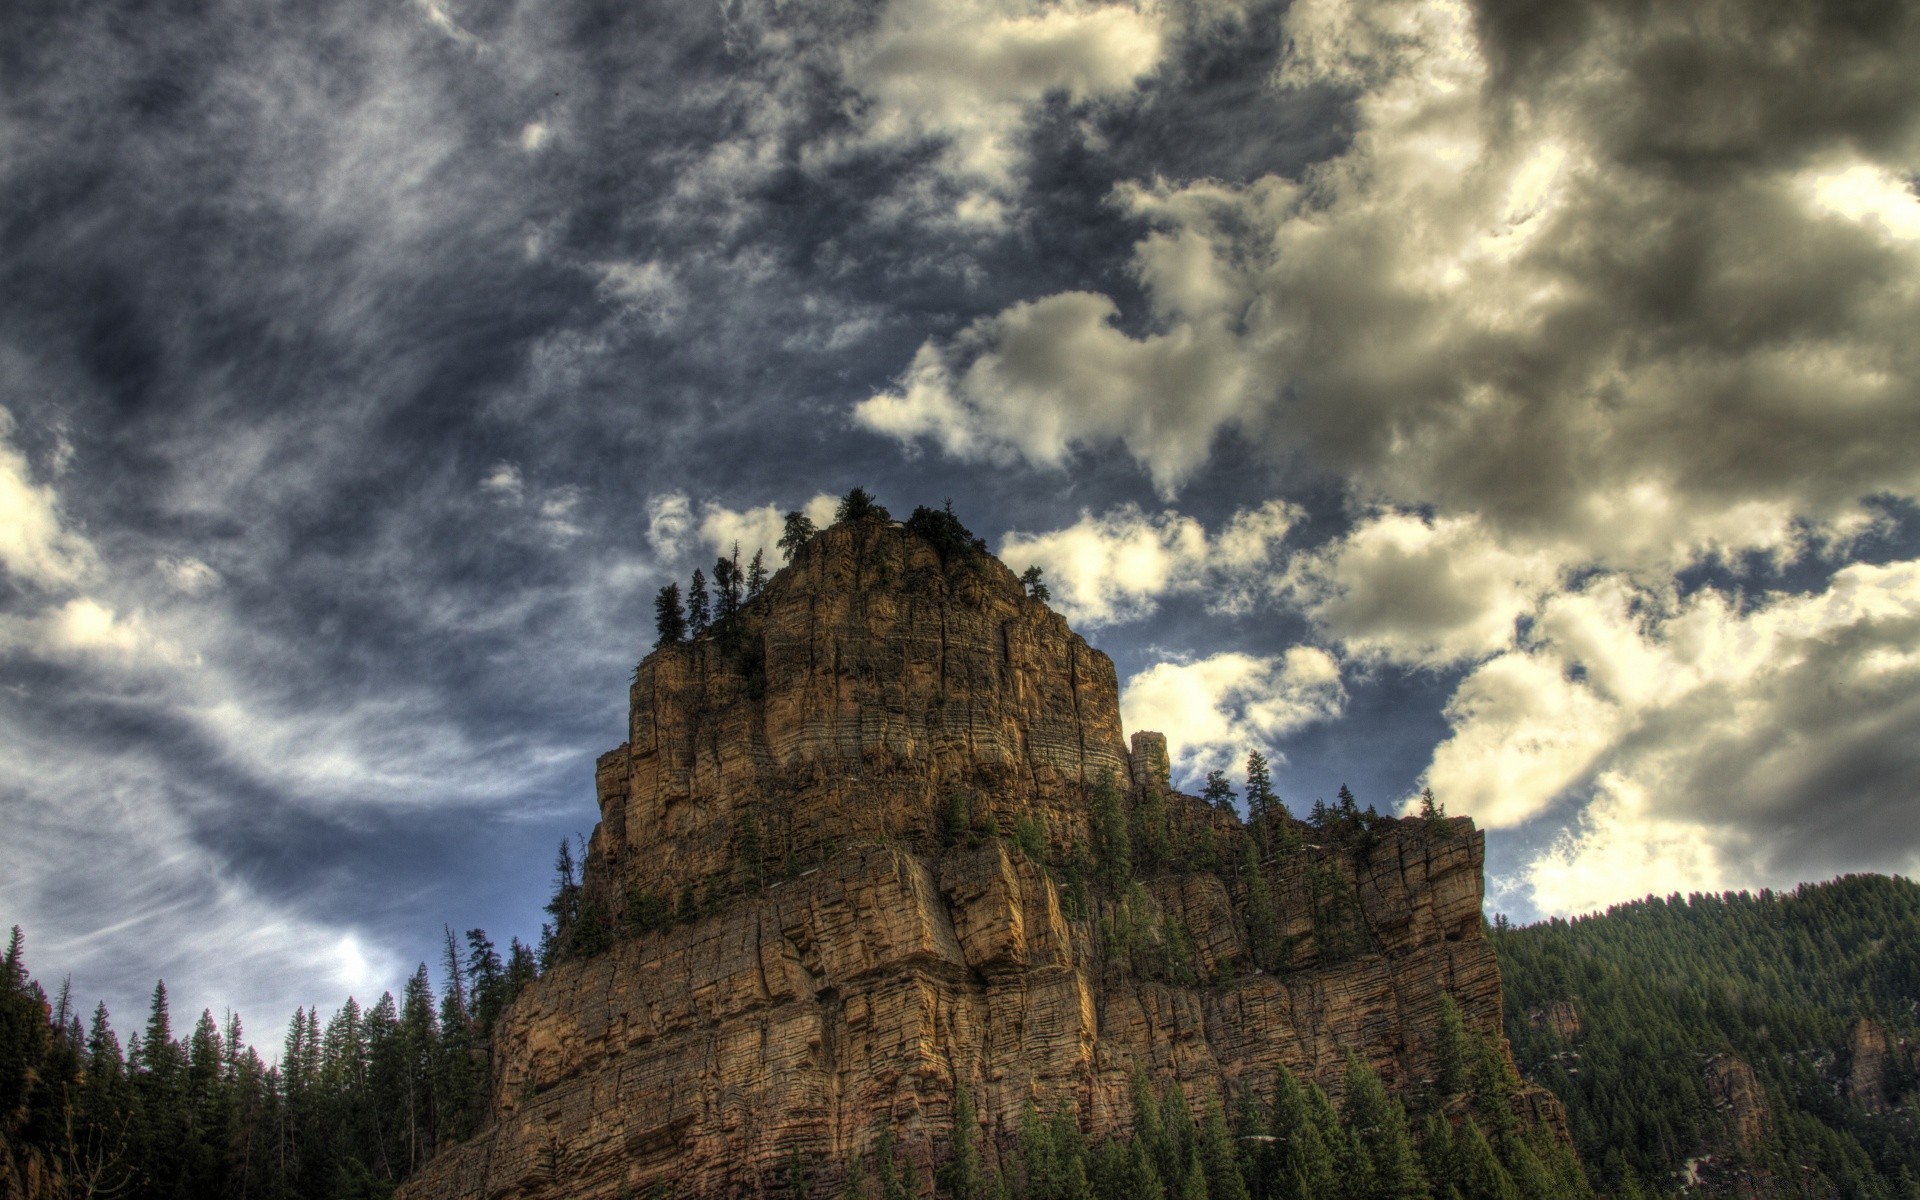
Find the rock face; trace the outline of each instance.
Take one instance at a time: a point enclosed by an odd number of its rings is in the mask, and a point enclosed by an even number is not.
[[[1091,1137],[1129,1125],[1128,1080],[1136,1067],[1187,1091],[1196,1108],[1244,1088],[1267,1089],[1280,1063],[1338,1093],[1349,1049],[1365,1057],[1393,1088],[1432,1077],[1441,998],[1451,994],[1468,1029],[1502,1041],[1498,968],[1481,926],[1483,840],[1467,821],[1380,820],[1364,839],[1318,845],[1304,824],[1263,873],[1277,927],[1260,968],[1248,914],[1247,832],[1237,818],[1169,789],[1166,739],[1147,732],[1122,740],[1115,669],[990,556],[937,546],[904,525],[869,518],[819,533],[726,630],[656,651],[635,672],[628,743],[599,760],[600,819],[586,861],[584,918],[617,926],[610,950],[561,961],[523,992],[496,1029],[491,1119],[480,1135],[444,1153],[402,1191],[411,1200],[559,1197],[786,1195],[795,1162],[822,1195],[886,1125],[924,1184],[951,1143],[955,1084],[969,1088],[989,1159],[1008,1146],[1026,1103],[1074,1106]],[[1123,821],[1168,831],[1135,887],[1099,887],[1090,875],[1117,797]],[[635,914],[671,911],[681,919],[636,933]]]

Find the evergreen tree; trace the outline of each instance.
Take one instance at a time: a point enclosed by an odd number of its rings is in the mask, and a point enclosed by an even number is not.
[[[1200,1158],[1204,1166],[1209,1200],[1249,1200],[1249,1193],[1241,1173],[1237,1153],[1219,1102],[1215,1100],[1208,1104],[1199,1147]]]
[[[1022,574],[1021,580],[1029,597],[1044,603],[1051,600],[1050,589],[1044,579],[1043,569],[1037,564],[1028,566]]]
[[[707,633],[711,626],[711,602],[705,575],[697,567],[691,577],[688,594],[687,623],[690,636],[697,638]]]
[[[1245,916],[1248,932],[1249,949],[1256,965],[1266,970],[1276,970],[1283,966],[1279,914],[1255,839],[1243,839],[1244,849],[1243,876],[1246,888]]]
[[[1352,1133],[1357,1178],[1364,1180],[1364,1200],[1425,1200],[1428,1185],[1414,1152],[1403,1111],[1398,1101],[1388,1095],[1371,1068],[1350,1051],[1347,1060],[1346,1091],[1343,1116]]]
[[[807,544],[817,532],[813,522],[801,511],[791,511],[785,514],[783,534],[776,545],[787,561],[791,561],[800,548]]]
[[[768,581],[769,573],[765,564],[763,549],[756,548],[747,570],[745,580],[746,596],[750,599],[758,596],[764,589]]]
[[[715,625],[723,627],[730,626],[738,614],[741,602],[743,581],[740,574],[737,560],[738,548],[736,542],[733,558],[721,557],[716,560],[713,573],[714,597],[716,606]]]
[[[1478,1125],[1469,1117],[1453,1138],[1452,1171],[1451,1181],[1461,1200],[1519,1200],[1519,1193],[1511,1177],[1498,1160]]]
[[[979,1151],[975,1141],[978,1135],[978,1120],[969,1091],[964,1082],[956,1080],[953,1113],[953,1129],[951,1150],[947,1161],[936,1174],[936,1180],[943,1194],[953,1200],[983,1200],[984,1188]]]
[[[655,605],[656,615],[657,647],[676,643],[686,638],[687,620],[682,605],[680,589],[677,583],[670,583],[657,592]]]
[[[1336,1194],[1334,1147],[1327,1139],[1332,1127],[1332,1109],[1318,1086],[1310,1081],[1305,1086],[1283,1065],[1277,1067],[1271,1133],[1275,1140],[1267,1174],[1269,1200],[1304,1200]]]
[[[1442,994],[1435,1044],[1436,1065],[1435,1090],[1443,1098],[1459,1095],[1467,1089],[1469,1082],[1469,1067],[1473,1057],[1473,1048],[1458,1009],[1451,995]]]
[[[1090,796],[1095,862],[1101,884],[1109,896],[1118,896],[1133,875],[1133,850],[1128,819],[1123,807],[1122,796],[1110,772],[1103,772],[1093,788]]]
[[[1223,770],[1214,770],[1207,773],[1202,798],[1219,811],[1238,817],[1234,804],[1235,794]]]
[[[847,493],[838,506],[835,517],[836,523],[869,519],[890,520],[890,513],[875,500],[863,487],[856,486]]]

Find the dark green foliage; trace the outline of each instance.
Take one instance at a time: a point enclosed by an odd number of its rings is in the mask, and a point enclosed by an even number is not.
[[[681,593],[677,583],[671,583],[660,589],[656,597],[656,626],[657,636],[656,647],[676,643],[684,639],[687,631],[686,617],[682,607]]]
[[[1013,823],[1012,836],[1015,843],[1029,859],[1037,864],[1045,864],[1048,853],[1048,839],[1045,824],[1040,818],[1033,816],[1016,817]]]
[[[1123,797],[1110,772],[1103,772],[1090,794],[1094,864],[1099,885],[1105,894],[1117,897],[1132,878],[1134,865],[1130,823],[1123,802]]]
[[[971,826],[971,808],[969,796],[964,791],[956,790],[949,793],[938,814],[938,828],[943,844],[949,847],[954,846],[967,837]]]
[[[764,590],[769,578],[769,573],[764,560],[764,550],[756,549],[747,569],[745,577],[745,587],[747,599],[754,599]]]
[[[721,557],[715,561],[713,577],[715,611],[714,624],[730,630],[738,616],[742,601],[745,581],[738,559],[738,545],[736,541],[731,557]]]
[[[1137,802],[1132,806],[1130,814],[1130,831],[1135,871],[1148,877],[1174,865],[1170,823],[1164,797],[1158,788],[1150,786],[1136,789]]]
[[[977,1116],[969,1092],[964,1083],[956,1083],[953,1111],[953,1130],[951,1146],[947,1160],[936,1172],[936,1180],[941,1194],[951,1200],[985,1200],[985,1184],[977,1141],[979,1132]]]
[[[673,906],[667,897],[632,884],[627,890],[625,919],[627,930],[630,934],[639,934],[652,932],[670,927],[674,920]]]
[[[791,511],[785,514],[783,534],[776,545],[785,559],[791,561],[796,553],[811,540],[817,531],[812,521],[801,511]]]
[[[875,500],[873,496],[862,487],[856,485],[843,497],[836,511],[835,523],[870,519],[890,520],[890,513]]]
[[[1349,1051],[1342,1119],[1350,1131],[1349,1150],[1344,1173],[1350,1194],[1357,1200],[1420,1200],[1428,1195],[1428,1186],[1407,1128],[1405,1113],[1398,1100],[1389,1096],[1372,1070]]]
[[[1849,1102],[1842,1086],[1854,1025],[1863,1017],[1876,1021],[1896,1039],[1920,1036],[1911,1004],[1920,993],[1920,886],[1899,877],[1851,876],[1782,893],[1669,896],[1616,906],[1603,915],[1516,928],[1496,919],[1492,934],[1506,988],[1507,1029],[1523,1073],[1552,1090],[1566,1105],[1577,1149],[1603,1187],[1618,1194],[1667,1183],[1689,1158],[1713,1152],[1732,1169],[1758,1169],[1778,1179],[1802,1180],[1809,1194],[1897,1197],[1903,1172],[1920,1173],[1920,1140],[1910,1131],[1915,1079],[1896,1078],[1885,1116]],[[1703,1064],[1723,1052],[1749,1063],[1766,1093],[1774,1121],[1763,1145],[1742,1157],[1708,1092]],[[1555,1001],[1572,1001],[1581,1029],[1571,1039],[1527,1018]],[[1550,1177],[1563,1169],[1542,1146],[1528,1151]],[[1517,1184],[1530,1166],[1508,1160]]]
[[[1246,887],[1245,912],[1250,950],[1255,964],[1266,970],[1278,970],[1283,967],[1285,957],[1281,943],[1279,914],[1256,841],[1251,838],[1243,839],[1245,860],[1242,869]]]
[[[1044,603],[1049,602],[1051,597],[1050,590],[1044,579],[1043,569],[1037,565],[1029,565],[1022,574],[1021,579],[1029,597]]]
[[[705,575],[699,569],[695,569],[690,580],[687,603],[687,625],[690,636],[698,638],[708,632],[711,624],[711,602]]]
[[[1202,798],[1219,811],[1239,817],[1234,805],[1235,794],[1224,772],[1220,770],[1214,770],[1207,774]]]
[[[983,561],[987,553],[987,545],[984,539],[978,538],[956,518],[949,501],[940,509],[918,506],[905,524],[910,529],[933,545],[946,565],[974,565]]]

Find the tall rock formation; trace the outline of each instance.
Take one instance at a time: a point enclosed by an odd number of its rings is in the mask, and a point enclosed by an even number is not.
[[[598,763],[599,824],[589,844],[581,912],[594,953],[567,955],[522,993],[496,1029],[490,1118],[480,1135],[443,1153],[403,1191],[410,1200],[648,1196],[785,1196],[796,1169],[823,1195],[886,1128],[924,1186],[952,1143],[955,1085],[968,1087],[989,1161],[1009,1144],[1026,1105],[1074,1107],[1089,1137],[1127,1128],[1132,1071],[1184,1088],[1196,1108],[1244,1088],[1267,1089],[1280,1063],[1338,1093],[1350,1049],[1398,1088],[1433,1077],[1441,998],[1451,994],[1467,1028],[1503,1044],[1498,967],[1482,929],[1482,838],[1466,820],[1370,820],[1339,835],[1287,820],[1257,835],[1232,815],[1170,789],[1164,737],[1121,734],[1115,668],[947,518],[900,523],[870,517],[822,531],[725,627],[652,653],[634,673],[628,741]],[[1134,870],[1115,869],[1126,834]]]

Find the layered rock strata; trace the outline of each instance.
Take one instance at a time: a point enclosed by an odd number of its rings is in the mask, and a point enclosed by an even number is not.
[[[956,1085],[970,1089],[989,1158],[1009,1144],[1026,1104],[1075,1106],[1090,1137],[1126,1128],[1133,1070],[1186,1090],[1197,1108],[1243,1088],[1267,1089],[1279,1063],[1338,1092],[1349,1049],[1400,1088],[1432,1077],[1441,998],[1451,995],[1469,1030],[1500,1039],[1501,997],[1495,957],[1481,930],[1482,840],[1467,821],[1381,821],[1363,843],[1312,845],[1312,829],[1292,827],[1305,844],[1269,864],[1278,946],[1256,967],[1242,870],[1245,832],[1237,819],[1169,789],[1166,740],[1153,733],[1122,741],[1114,667],[989,556],[938,548],[901,524],[867,519],[820,533],[724,631],[656,651],[635,672],[628,742],[598,764],[601,821],[590,842],[585,888],[595,920],[669,902],[688,919],[635,935],[628,925],[605,953],[560,962],[525,990],[497,1027],[490,1122],[479,1136],[442,1154],[404,1190],[409,1200],[485,1198],[784,1195],[797,1162],[819,1195],[886,1125],[923,1182],[950,1146]],[[1115,899],[1084,879],[1100,799],[1110,785],[1129,810],[1163,812],[1179,851],[1132,889],[1128,916],[1162,955],[1158,973],[1114,943]],[[1172,963],[1164,939],[1176,928],[1184,938]]]

